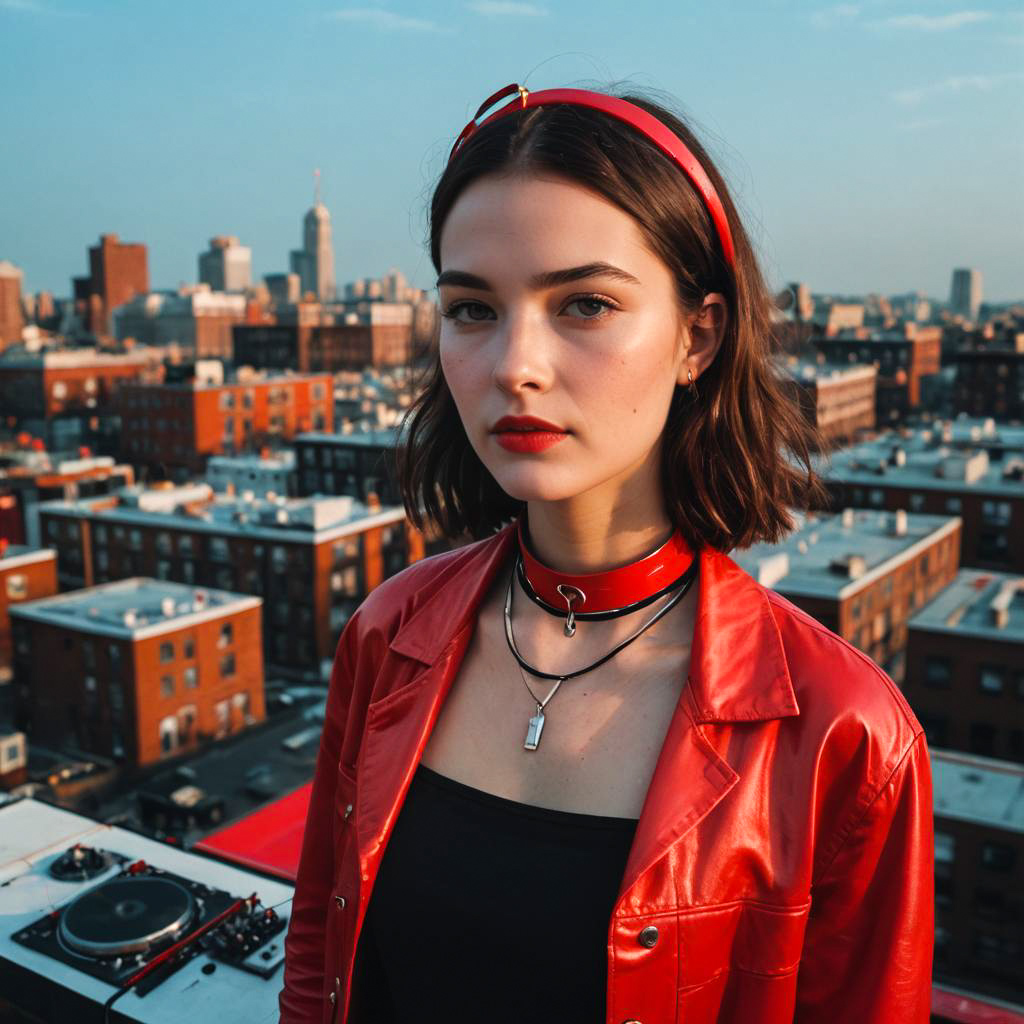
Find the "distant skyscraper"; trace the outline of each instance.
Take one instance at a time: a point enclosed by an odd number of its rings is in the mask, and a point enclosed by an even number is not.
[[[317,171],[315,194],[313,207],[306,213],[303,223],[303,249],[291,251],[290,263],[291,271],[299,275],[302,293],[312,292],[316,298],[322,301],[334,299],[336,294],[330,213],[320,199],[319,186],[319,171]]]
[[[86,329],[96,333],[107,334],[111,326],[110,315],[113,309],[125,303],[135,295],[149,291],[146,245],[138,243],[122,243],[116,234],[101,235],[98,244],[89,248],[90,276],[73,279],[74,295],[76,310]]]
[[[251,249],[240,245],[237,236],[217,236],[210,239],[210,250],[199,254],[199,281],[210,285],[211,290],[232,292],[243,291],[251,286]]]
[[[982,276],[981,271],[967,268],[958,268],[953,271],[952,278],[950,304],[954,312],[961,314],[973,321],[977,319],[982,301]]]
[[[0,351],[5,345],[21,340],[24,323],[22,304],[22,271],[12,263],[5,260],[0,262]]]

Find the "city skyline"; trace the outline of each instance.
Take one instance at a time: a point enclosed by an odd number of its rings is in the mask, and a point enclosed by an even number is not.
[[[427,203],[451,141],[485,95],[514,78],[531,86],[627,84],[656,97],[661,89],[692,119],[726,176],[773,286],[802,279],[818,294],[922,293],[945,301],[955,266],[980,269],[988,302],[1018,301],[1024,293],[1024,198],[1019,183],[1024,165],[1024,100],[1021,96],[1024,17],[1008,2],[970,11],[949,3],[740,4],[704,11],[657,11],[627,20],[610,3],[549,5],[491,0],[429,7],[409,2],[365,6],[308,3],[286,10],[228,4],[202,12],[204,32],[194,33],[191,18],[167,19],[160,11],[47,0],[0,0],[0,26],[10,49],[0,80],[20,101],[10,113],[9,138],[19,139],[18,153],[0,168],[0,185],[8,199],[0,222],[1,256],[24,270],[24,290],[69,295],[72,277],[86,272],[86,249],[103,232],[148,245],[152,287],[165,290],[196,279],[196,258],[214,235],[236,235],[252,252],[253,278],[285,270],[320,167],[324,203],[332,214],[337,281],[353,280],[400,265],[415,286],[432,288],[434,275],[425,247]]]

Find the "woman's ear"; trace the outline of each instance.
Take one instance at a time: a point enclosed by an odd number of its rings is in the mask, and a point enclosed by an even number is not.
[[[725,297],[720,293],[709,293],[704,299],[700,309],[686,317],[687,332],[689,337],[689,343],[680,367],[678,383],[685,386],[689,384],[687,370],[695,381],[708,368],[716,356],[724,337],[729,315]]]

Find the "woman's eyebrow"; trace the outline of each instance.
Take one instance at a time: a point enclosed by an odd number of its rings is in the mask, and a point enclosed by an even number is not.
[[[609,277],[631,284],[639,285],[640,281],[626,271],[605,262],[594,262],[581,266],[539,273],[530,278],[529,285],[534,290],[547,289],[582,279],[597,276]],[[483,278],[465,271],[455,270],[448,270],[441,273],[436,282],[437,286],[450,285],[466,287],[478,290],[489,291],[493,290],[488,282]]]

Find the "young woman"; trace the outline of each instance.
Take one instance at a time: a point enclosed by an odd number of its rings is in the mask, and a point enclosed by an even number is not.
[[[791,529],[790,514],[820,487],[808,464],[809,429],[783,394],[769,360],[770,298],[723,180],[687,126],[652,102],[579,90],[529,91],[512,86],[490,98],[458,140],[432,200],[431,248],[443,315],[437,362],[410,419],[400,469],[411,519],[478,540],[411,566],[373,591],[346,626],[336,655],[289,930],[281,1019],[284,1024],[452,1022],[766,1024],[925,1024],[929,1015],[933,922],[931,777],[923,732],[896,686],[870,659],[739,569],[727,552]]]

